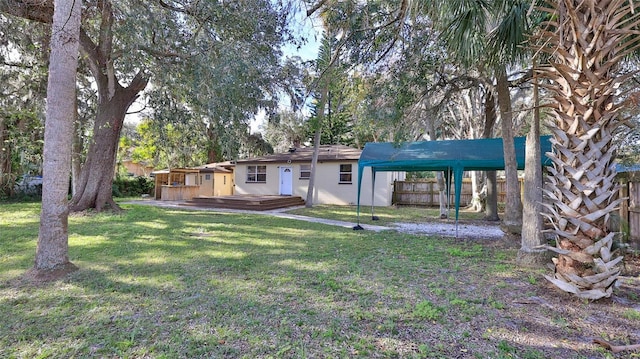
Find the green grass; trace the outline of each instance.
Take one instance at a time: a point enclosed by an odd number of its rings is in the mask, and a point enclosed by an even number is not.
[[[589,336],[575,329],[552,336],[560,339],[544,348],[504,338],[515,322],[532,320],[531,308],[512,307],[513,299],[522,297],[523,287],[541,297],[550,290],[533,286],[528,279],[533,271],[511,270],[517,248],[479,242],[473,243],[397,233],[361,231],[259,215],[203,212],[125,205],[123,214],[88,214],[71,216],[69,223],[70,260],[81,269],[62,280],[47,284],[33,285],[22,281],[20,276],[32,266],[38,232],[39,204],[35,203],[0,204],[0,358],[67,358],[71,357],[164,358],[409,358],[490,357],[568,357],[576,351],[562,347],[568,335]],[[565,330],[564,326],[550,320],[558,315],[542,307],[548,317],[540,322]],[[593,356],[595,351],[582,347],[582,352]],[[399,221],[391,216],[395,210],[388,209],[389,221]],[[498,281],[493,270],[502,265]]]
[[[372,221],[371,206],[360,206],[360,223],[385,226],[398,222],[417,223],[433,221],[444,221],[439,218],[439,209],[437,208],[403,206],[399,207],[374,207],[373,213],[379,220]],[[311,208],[299,208],[287,211],[287,213],[337,220],[356,222],[357,218],[357,206],[317,205]],[[484,214],[461,209],[459,213],[459,220],[464,221],[483,219]],[[451,218],[447,221],[453,221],[456,212],[452,209],[449,214]]]

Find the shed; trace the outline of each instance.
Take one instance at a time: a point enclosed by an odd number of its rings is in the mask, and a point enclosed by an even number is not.
[[[199,178],[196,180],[200,187],[199,192],[199,196],[229,196],[234,194],[234,169],[235,165],[228,162],[222,163],[211,163],[196,167],[195,169],[199,170]]]
[[[398,143],[387,142],[383,143],[366,143],[358,162],[358,188],[357,205],[358,225],[353,229],[360,229],[359,222],[361,186],[361,181],[365,167],[371,167],[372,176],[374,185],[377,172],[395,171],[444,171],[447,175],[449,188],[453,179],[455,189],[455,210],[456,222],[458,217],[463,172],[475,170],[487,171],[504,169],[503,141],[500,137],[490,139],[458,140],[427,141]],[[524,169],[525,161],[525,137],[515,137],[514,142],[518,169]],[[550,136],[542,136],[540,141],[541,145],[542,161],[541,165],[551,165],[551,160],[544,154],[551,151]]]

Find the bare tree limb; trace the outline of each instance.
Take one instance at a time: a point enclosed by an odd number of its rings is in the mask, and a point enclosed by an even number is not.
[[[309,9],[308,9],[306,13],[307,17],[313,16],[312,15],[326,4],[328,0],[321,0],[313,6]]]
[[[640,350],[640,344],[628,345],[617,346],[610,343],[610,342],[600,339],[593,339],[593,342],[601,346],[606,349],[610,350],[613,353],[618,353],[623,351],[634,350],[632,351],[639,350]]]

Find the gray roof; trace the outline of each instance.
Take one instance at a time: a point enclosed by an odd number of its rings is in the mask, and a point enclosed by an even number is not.
[[[218,173],[233,173],[232,169],[235,165],[229,161],[225,162],[211,163],[199,166],[192,168],[198,169],[202,173],[209,173],[213,172]]]
[[[293,148],[288,152],[284,153],[267,155],[253,158],[239,160],[235,163],[241,164],[260,163],[282,163],[305,162],[311,162],[314,149],[313,147],[302,147],[300,148]],[[357,161],[360,157],[362,150],[342,145],[321,145],[319,149],[318,162]]]

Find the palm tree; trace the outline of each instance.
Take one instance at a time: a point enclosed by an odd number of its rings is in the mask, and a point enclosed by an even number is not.
[[[42,209],[34,268],[36,272],[56,270],[61,274],[77,268],[68,261],[68,235],[67,224],[69,209],[67,197],[69,185],[69,175],[71,164],[71,144],[69,140],[72,136],[76,96],[76,85],[75,81],[78,59],[81,10],[81,2],[70,0],[55,0],[51,38],[51,50],[47,91],[47,99],[44,151]]]
[[[504,145],[504,152],[507,193],[503,223],[508,232],[519,233],[522,226],[522,208],[517,173],[511,103],[507,73],[507,66],[520,57],[523,52],[520,45],[524,42],[528,27],[526,11],[530,6],[530,2],[508,0],[494,1],[442,0],[433,8],[439,10],[434,16],[444,29],[443,33],[448,47],[464,66],[473,67],[482,73],[492,75],[495,80],[494,94],[500,111],[501,128]]]
[[[615,171],[613,164],[616,149],[612,146],[613,132],[624,123],[620,113],[622,108],[616,98],[616,88],[629,77],[616,73],[618,62],[640,46],[637,26],[640,14],[631,3],[624,0],[562,0],[547,2],[548,19],[540,33],[541,51],[551,56],[549,65],[540,69],[540,74],[550,81],[544,86],[553,94],[553,100],[549,105],[554,114],[552,166],[547,181],[545,206],[557,240],[552,250],[559,255],[554,259],[555,275],[545,277],[561,289],[582,298],[598,299],[610,296],[620,271],[617,265],[623,258],[611,251],[615,233],[606,228],[609,217],[623,199],[615,199],[618,188],[614,181]]]

